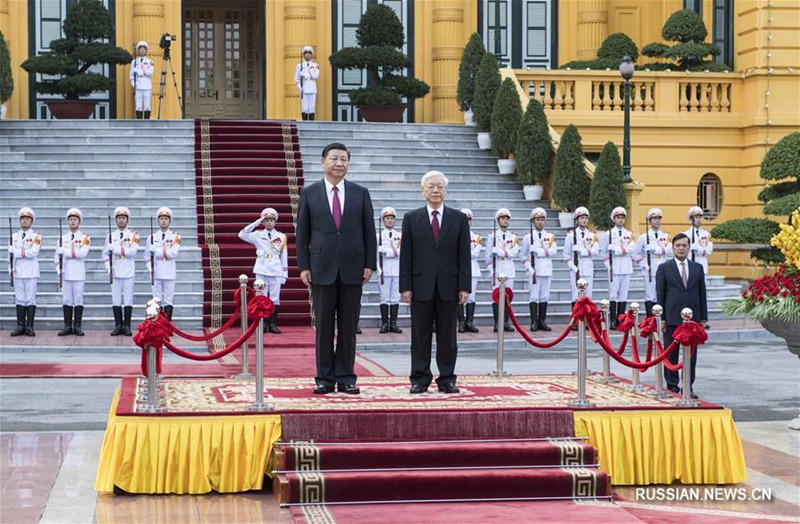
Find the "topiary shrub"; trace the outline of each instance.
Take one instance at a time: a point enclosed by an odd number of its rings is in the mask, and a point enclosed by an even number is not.
[[[716,45],[704,42],[708,33],[702,18],[695,11],[688,9],[683,9],[672,14],[662,28],[662,37],[669,42],[677,42],[671,46],[657,42],[649,44],[642,48],[642,54],[649,57],[668,59],[670,62],[662,62],[646,65],[650,70],[662,70],[667,68],[694,71],[723,71],[729,69],[727,65],[715,62],[713,57],[722,52]],[[711,54],[712,60],[705,60]]]
[[[578,207],[587,205],[590,195],[591,183],[583,165],[584,155],[580,136],[576,126],[570,124],[564,129],[554,162],[554,174],[552,198],[555,203],[561,210],[571,212]]]
[[[639,58],[639,51],[634,41],[624,33],[613,33],[604,40],[597,52],[597,59],[593,60],[579,60],[566,63],[560,66],[559,69],[566,69],[583,70],[587,69],[594,70],[618,69],[624,56],[630,56],[634,62]]]
[[[20,65],[29,73],[58,77],[54,79],[37,80],[37,90],[43,94],[61,95],[68,100],[76,100],[97,91],[106,91],[113,87],[114,81],[102,74],[88,72],[92,67],[99,64],[127,64],[133,60],[132,55],[123,49],[104,42],[104,40],[113,41],[115,34],[114,21],[100,0],[80,0],[68,10],[63,26],[65,37],[50,42],[50,52],[39,56],[29,58]]]
[[[476,32],[472,34],[467,44],[464,49],[459,67],[459,73],[456,99],[461,111],[468,111],[472,108],[474,97],[475,80],[481,61],[486,53],[480,34]]]
[[[0,104],[6,103],[12,96],[14,86],[13,81],[11,67],[11,60],[7,42],[4,37],[2,31],[0,31]]]
[[[534,98],[530,100],[520,123],[517,135],[516,158],[516,170],[519,181],[524,185],[542,185],[550,175],[553,154],[548,121],[542,104]]]
[[[800,132],[795,132],[785,136],[767,152],[761,164],[760,177],[765,180],[779,181],[789,179],[767,187],[760,192],[757,198],[766,204],[763,213],[770,215],[788,217],[800,206]],[[771,238],[780,231],[779,223],[767,218],[746,218],[729,220],[711,230],[713,237],[740,243],[750,243],[770,245]],[[750,256],[754,259],[770,263],[781,263],[785,261],[784,255],[775,247],[752,249]]]
[[[501,83],[501,77],[499,70],[497,61],[494,55],[490,53],[486,53],[482,59],[477,73],[475,79],[474,97],[472,107],[476,124],[480,131],[487,132],[491,131],[491,122],[495,99]]]
[[[354,90],[349,93],[350,102],[356,105],[366,105],[389,106],[401,104],[403,97],[410,99],[421,98],[428,94],[430,88],[426,83],[411,77],[401,76],[403,69],[412,66],[411,60],[400,50],[405,42],[403,26],[393,9],[385,4],[374,4],[367,8],[360,20],[356,35],[359,47],[344,48],[331,55],[329,60],[333,67],[352,70],[363,69],[367,71],[369,87]]]
[[[516,152],[517,134],[522,117],[522,111],[520,99],[515,82],[510,78],[506,78],[502,83],[495,99],[491,122],[491,134],[492,152],[501,158],[507,159]]]
[[[612,210],[618,206],[626,207],[627,202],[624,184],[624,177],[618,150],[613,142],[607,142],[604,147],[599,158],[591,184],[589,207],[591,221],[596,227],[607,230],[614,226],[614,222],[610,217]]]

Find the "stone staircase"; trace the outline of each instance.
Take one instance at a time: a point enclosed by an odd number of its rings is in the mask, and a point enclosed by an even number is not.
[[[494,212],[499,206],[508,207],[512,214],[511,229],[522,238],[529,230],[529,212],[538,205],[548,211],[546,229],[555,233],[559,247],[563,247],[566,230],[558,225],[557,210],[550,209],[548,201],[525,202],[521,186],[514,175],[498,175],[495,156],[477,148],[475,129],[470,127],[420,124],[393,124],[314,122],[299,122],[297,126],[304,165],[306,183],[313,183],[323,176],[320,160],[323,147],[333,141],[344,142],[351,150],[351,161],[347,179],[369,187],[376,215],[387,205],[396,208],[399,230],[404,213],[424,204],[419,183],[422,175],[429,170],[441,170],[450,180],[446,203],[457,210],[468,206],[473,212],[473,229],[485,238],[494,225]],[[555,261],[548,321],[565,324],[569,316],[571,305],[569,282],[570,275],[565,263]],[[710,276],[708,291],[710,320],[725,318],[720,309],[722,301],[739,296],[740,286],[725,284],[723,276]],[[483,326],[492,322],[490,274],[481,260],[482,276],[478,287],[476,316]],[[362,327],[375,327],[380,320],[377,276],[364,289],[362,313]],[[529,321],[527,284],[522,264],[518,261],[515,287],[515,311],[522,324]],[[593,298],[598,300],[609,297],[607,273],[601,260],[596,260]],[[629,302],[638,301],[644,306],[644,282],[637,271],[630,282]],[[408,325],[408,307],[400,305],[401,324]]]
[[[38,286],[36,328],[51,329],[63,326],[60,292],[54,262],[54,253],[58,240],[58,222],[61,218],[67,231],[64,213],[74,205],[84,212],[82,230],[91,236],[92,244],[88,260],[83,328],[113,328],[108,277],[103,265],[101,253],[108,230],[108,217],[118,205],[126,205],[131,211],[130,227],[138,231],[142,239],[137,265],[134,304],[134,318],[142,318],[144,305],[152,296],[144,258],[144,241],[150,230],[150,218],[159,206],[168,205],[174,213],[173,228],[181,234],[183,248],[179,257],[174,319],[183,328],[200,328],[202,315],[203,281],[200,252],[197,246],[196,192],[193,149],[194,135],[193,121],[7,121],[0,122],[0,170],[3,182],[0,204],[3,252],[0,272],[0,328],[7,329],[15,324],[14,295],[8,281],[7,260],[8,226],[7,217],[11,216],[14,229],[18,229],[17,210],[26,205],[34,208],[37,217],[33,227],[43,235],[43,246],[39,259],[41,275]]]

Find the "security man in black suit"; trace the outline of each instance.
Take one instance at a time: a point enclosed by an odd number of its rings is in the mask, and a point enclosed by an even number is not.
[[[692,320],[705,325],[708,318],[707,309],[707,301],[704,270],[702,265],[687,259],[690,241],[688,236],[682,233],[675,236],[672,241],[674,260],[662,263],[657,269],[656,278],[656,289],[658,304],[662,305],[664,311],[665,343],[666,348],[672,343],[674,330],[682,323],[681,310],[690,307],[693,313]],[[676,393],[680,392],[679,385],[679,373],[664,368],[664,373],[668,389]],[[693,387],[697,358],[697,351],[691,356],[691,382]],[[670,362],[677,365],[680,351],[675,350],[669,357]],[[692,388],[690,397],[697,398]]]
[[[437,350],[436,359],[439,375],[436,381],[439,392],[457,393],[455,369],[457,354],[457,320],[459,307],[467,302],[471,289],[470,227],[466,216],[459,211],[443,205],[449,180],[439,171],[429,171],[421,179],[422,193],[427,202],[427,206],[408,212],[403,218],[400,255],[400,290],[403,302],[410,303],[411,319],[411,394],[425,393],[433,379],[430,367],[432,336],[435,322]]]
[[[307,185],[301,193],[296,227],[297,262],[302,282],[311,288],[314,314],[316,319],[316,380],[315,394],[327,394],[337,391],[349,394],[360,394],[354,370],[357,314],[364,284],[369,281],[377,265],[377,245],[371,198],[368,190],[364,187],[344,179],[349,166],[350,152],[344,144],[332,143],[325,147],[322,153],[323,180]],[[338,332],[334,349],[334,326]]]

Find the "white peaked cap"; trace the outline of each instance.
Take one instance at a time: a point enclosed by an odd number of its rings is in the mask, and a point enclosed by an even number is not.
[[[658,208],[651,208],[646,214],[646,219],[650,221],[650,218],[655,216],[659,217],[663,217],[662,209]]]
[[[589,210],[586,207],[582,206],[577,208],[576,208],[573,213],[573,218],[576,219],[579,217],[584,215],[588,217],[590,216]]]
[[[467,208],[464,208],[459,211],[466,215],[469,219],[472,219],[473,217],[473,213],[471,209]]]
[[[381,214],[381,218],[383,218],[387,216],[387,215],[396,217],[396,212],[394,208],[389,206],[382,208]]]
[[[171,219],[173,215],[171,210],[169,207],[163,206],[157,210],[156,216],[157,218],[164,215],[168,216]]]
[[[308,45],[302,48],[301,55],[305,54],[307,52],[311,52],[313,56],[314,52],[313,47]]]
[[[114,211],[114,216],[115,218],[120,215],[124,215],[129,218],[130,218],[130,212],[128,208],[124,206],[118,206]]]
[[[703,211],[701,207],[697,206],[693,206],[688,209],[686,216],[687,221],[689,221],[695,216],[699,214],[699,215],[703,215]]]
[[[149,44],[145,41],[140,41],[136,44],[136,48],[134,49],[138,50],[141,47],[145,47],[149,52]]]
[[[511,214],[509,209],[505,208],[500,208],[496,211],[495,216],[495,220],[499,219],[500,217],[505,216],[509,218],[510,219],[511,218]]]
[[[261,215],[260,215],[262,220],[264,219],[271,218],[277,221],[279,216],[278,212],[273,208],[269,207],[262,209]]]
[[[616,206],[612,211],[609,217],[613,220],[616,216],[620,215],[627,216],[627,212],[625,208],[621,206]]]
[[[71,216],[78,216],[81,221],[83,220],[83,216],[82,212],[79,208],[73,207],[69,209],[68,209],[65,216],[68,218]]]
[[[540,207],[538,207],[533,209],[530,215],[530,218],[533,219],[537,217],[542,217],[546,218],[546,210]]]
[[[32,209],[32,208],[26,206],[19,209],[18,214],[18,218],[26,217],[26,216],[31,218],[31,219],[35,220],[35,213]]]

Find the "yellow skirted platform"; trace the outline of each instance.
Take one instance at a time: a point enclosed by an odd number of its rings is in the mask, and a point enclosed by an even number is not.
[[[747,480],[746,470],[741,442],[730,411],[726,409],[708,409],[700,410],[679,409],[650,411],[574,411],[575,435],[588,437],[591,444],[598,448],[601,468],[611,475],[612,483],[618,485],[672,484],[675,480],[685,484],[723,484],[738,483]]]
[[[113,492],[114,485],[130,493],[197,494],[211,492],[238,492],[261,488],[273,445],[279,439],[281,432],[281,419],[279,415],[202,416],[170,417],[116,416],[119,390],[112,403],[99,461],[95,489],[100,492]]]

